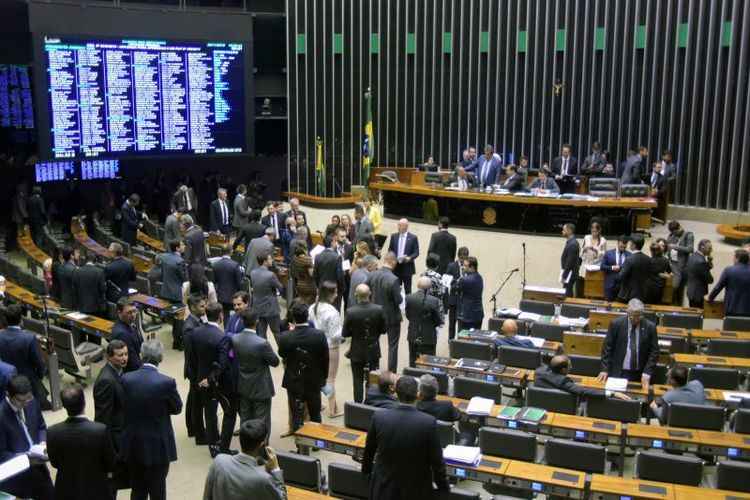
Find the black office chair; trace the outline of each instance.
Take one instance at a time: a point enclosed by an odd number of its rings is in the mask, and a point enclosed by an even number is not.
[[[479,446],[482,453],[488,455],[530,462],[535,462],[537,451],[537,441],[535,435],[527,432],[511,429],[503,429],[488,427],[482,427],[479,431]]]
[[[683,337],[666,335],[659,335],[659,340],[666,340],[670,343],[668,351],[671,353],[690,353],[690,346],[687,337]]]
[[[707,405],[701,405],[685,403],[671,403],[666,406],[667,417],[666,421],[668,426],[718,431],[723,431],[726,415],[726,409],[722,407]]]
[[[578,304],[574,304],[562,303],[561,308],[560,315],[565,317],[572,318],[588,318],[591,310],[594,309],[594,306],[582,305]]]
[[[150,282],[148,278],[144,276],[136,275],[136,278],[134,288],[139,292],[147,295],[151,295],[151,289]]]
[[[707,354],[715,356],[724,356],[735,357],[750,358],[750,341],[746,340],[720,339],[709,339],[707,346]]]
[[[328,476],[329,494],[336,497],[351,500],[367,500],[369,497],[369,477],[362,473],[360,467],[351,464],[331,463],[328,467]]]
[[[651,376],[650,383],[653,384],[662,385],[667,383],[667,378],[669,369],[666,365],[658,364],[654,366]]]
[[[456,433],[455,428],[452,422],[448,422],[437,420],[437,430],[440,443],[441,447],[444,448],[451,444],[455,444],[456,439]]]
[[[703,325],[703,317],[699,315],[676,313],[664,313],[661,317],[661,326],[690,329],[702,329]]]
[[[428,369],[405,367],[402,371],[403,374],[418,378],[423,375],[428,374],[436,378],[438,385],[438,394],[447,395],[449,391],[449,377],[447,373],[433,371]]]
[[[471,340],[453,339],[449,341],[450,357],[453,358],[469,358],[490,361],[494,359],[494,348],[493,344]]]
[[[504,365],[518,368],[535,369],[541,365],[541,352],[537,349],[507,346],[500,346],[498,350],[498,362]]]
[[[637,453],[636,460],[636,477],[640,479],[695,486],[699,486],[702,480],[703,466],[703,460],[692,456],[667,454],[660,451],[642,451]]]
[[[22,317],[21,323],[21,327],[26,330],[35,334],[43,336],[45,335],[45,325],[43,321],[35,319],[28,317]]]
[[[500,405],[501,401],[501,384],[497,382],[493,382],[465,377],[459,376],[454,378],[454,397],[465,399],[470,399],[475,396],[479,396],[484,398],[491,399]]]
[[[713,389],[736,390],[740,382],[740,374],[738,370],[729,368],[699,367],[692,367],[689,371],[689,380],[700,380],[704,387]]]
[[[528,312],[538,314],[545,316],[550,316],[554,315],[555,311],[555,307],[554,303],[533,300],[529,300],[523,299],[519,305],[519,309],[524,312]]]
[[[488,320],[488,330],[494,331],[501,332],[502,324],[507,318],[503,318],[493,317]],[[530,330],[530,326],[526,320],[521,320],[517,319],[516,322],[518,330],[517,333],[520,335],[526,335],[529,330]]]
[[[305,489],[320,492],[321,490],[321,467],[319,459],[313,457],[292,453],[277,451],[276,453],[280,467],[284,472],[284,477],[285,483]]]
[[[734,432],[744,434],[750,434],[750,409],[741,408],[736,411],[734,415],[733,430]]]
[[[604,446],[593,444],[560,439],[549,439],[545,444],[545,460],[548,465],[583,471],[590,473],[604,473],[606,466],[606,450]]]
[[[588,417],[602,419],[615,420],[628,423],[636,423],[640,420],[642,408],[642,402],[637,400],[631,400],[629,401],[606,397],[608,398],[589,398],[586,407],[586,412]]]
[[[346,401],[344,404],[344,425],[348,428],[355,429],[367,432],[369,430],[371,421],[374,414],[379,408],[351,401]]]
[[[750,463],[727,460],[718,463],[717,472],[717,488],[723,490],[750,492]]]
[[[570,371],[570,375],[591,376],[597,376],[601,371],[601,358],[599,357],[570,354],[569,357],[571,366]]]
[[[526,406],[542,408],[548,411],[574,415],[577,413],[578,401],[576,395],[556,389],[551,389],[529,386],[526,391]]]
[[[750,317],[746,317],[726,316],[723,321],[722,330],[731,331],[750,331]]]
[[[531,328],[531,336],[542,338],[546,340],[557,342],[563,342],[563,333],[571,328],[560,325],[542,322],[535,322]]]

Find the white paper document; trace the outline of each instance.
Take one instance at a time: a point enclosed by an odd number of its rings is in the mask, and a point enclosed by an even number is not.
[[[520,340],[528,340],[533,344],[535,348],[542,348],[544,344],[545,340],[545,339],[542,338],[526,336],[516,335],[516,338]]]
[[[529,320],[534,322],[538,322],[541,318],[541,315],[536,313],[526,312],[521,312],[518,317],[518,319],[523,320]]]
[[[29,469],[30,465],[29,457],[26,454],[16,455],[15,457],[0,464],[0,482],[10,478]]]
[[[321,245],[316,245],[310,252],[310,256],[313,261],[314,262],[317,256],[318,255],[326,249]]]
[[[521,309],[510,307],[504,307],[506,308],[501,308],[497,310],[496,314],[499,316],[512,317],[519,317],[522,313]]]
[[[743,399],[750,399],[750,392],[728,391],[723,391],[723,397],[725,401],[739,402]]]
[[[628,380],[625,378],[608,377],[606,383],[605,390],[610,391],[621,392],[625,392],[627,388]]]
[[[488,416],[489,415],[494,404],[493,400],[476,396],[471,398],[467,407],[466,413],[471,415]]]
[[[347,259],[342,261],[342,271],[345,272],[351,269],[351,264],[350,260]]]
[[[67,317],[74,320],[82,320],[88,317],[88,315],[78,312],[71,312],[66,315],[66,317]]]
[[[449,445],[443,450],[444,460],[455,463],[470,465],[477,465],[481,460],[481,452],[479,447],[474,447],[453,445]]]

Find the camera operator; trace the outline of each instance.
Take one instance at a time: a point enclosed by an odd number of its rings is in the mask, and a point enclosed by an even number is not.
[[[414,367],[416,360],[420,354],[427,354],[434,355],[436,351],[437,328],[443,324],[440,300],[429,293],[433,284],[428,276],[421,276],[417,283],[418,290],[406,297],[405,315],[409,322],[407,339],[409,343],[409,366]]]
[[[379,337],[386,333],[387,328],[385,315],[382,306],[370,302],[371,294],[369,286],[365,284],[360,284],[355,289],[354,296],[357,303],[347,309],[342,330],[342,337],[352,337],[350,356],[354,389],[354,401],[360,403],[364,400],[364,388],[367,381],[367,375],[370,370],[379,368],[379,362],[381,355],[379,343]]]

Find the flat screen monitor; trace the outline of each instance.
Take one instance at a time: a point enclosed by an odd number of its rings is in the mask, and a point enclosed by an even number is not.
[[[30,80],[29,67],[25,65],[5,64],[0,64],[0,128],[29,129],[34,129],[34,120],[32,96]]]
[[[55,160],[51,161],[39,162],[35,164],[35,177],[36,183],[45,183],[59,181],[63,181],[76,178],[76,173],[75,162],[71,160]]]
[[[112,39],[48,36],[43,41],[47,77],[51,156],[56,159],[193,154],[204,155],[227,153],[241,153],[246,152],[244,43],[223,41],[204,42],[144,39]]]

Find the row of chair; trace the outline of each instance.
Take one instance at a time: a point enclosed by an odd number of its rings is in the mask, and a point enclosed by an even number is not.
[[[28,272],[27,270],[20,267],[13,262],[4,254],[0,253],[0,275],[1,275],[27,289],[33,293],[38,295],[42,295],[46,294],[46,286],[44,280]]]

